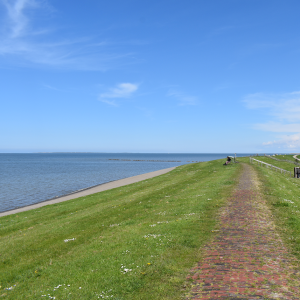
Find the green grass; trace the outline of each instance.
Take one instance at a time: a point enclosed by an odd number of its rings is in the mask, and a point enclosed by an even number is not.
[[[295,155],[276,155],[275,158],[282,160],[287,160],[295,166],[298,166],[294,164],[294,162],[298,163],[300,162],[293,157]]]
[[[300,179],[289,177],[269,169],[253,164],[251,165],[257,170],[261,184],[260,187],[263,194],[272,212],[275,223],[279,232],[286,244],[294,255],[300,260]],[[287,170],[292,170],[294,164],[280,162],[278,166]],[[249,158],[242,158],[240,161],[249,162]],[[268,161],[262,157],[258,157],[259,160]],[[274,159],[274,166],[276,162]]]
[[[280,159],[284,159],[288,160],[295,161],[295,158],[294,160],[293,155],[289,155],[287,154],[285,155],[276,155],[275,158]]]
[[[285,170],[293,172],[292,173],[292,177],[294,172],[294,167],[296,167],[298,166],[292,163],[281,161],[277,161],[273,159],[267,157],[261,156],[259,157],[254,157],[254,159],[265,162],[274,166],[281,168]],[[276,156],[277,159],[280,156]],[[248,161],[249,163],[249,159],[248,157]],[[256,165],[256,162],[255,163]]]
[[[0,218],[0,297],[7,299],[63,299],[180,299],[190,285],[185,279],[191,268],[201,259],[201,247],[215,234],[211,231],[216,228],[216,217],[218,210],[226,201],[236,183],[240,170],[240,164],[222,165],[225,160],[221,160],[180,166],[171,172],[145,181],[65,202],[13,215]]]

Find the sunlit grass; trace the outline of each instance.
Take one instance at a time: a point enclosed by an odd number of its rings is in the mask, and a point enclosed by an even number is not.
[[[201,248],[210,238],[216,225],[216,214],[231,192],[240,170],[240,164],[222,165],[224,160],[193,164],[179,167],[167,174],[134,184],[22,213],[0,218],[0,297],[7,299],[98,299],[179,299],[188,287],[185,278],[189,271],[201,258]]]
[[[284,160],[282,159],[288,160],[295,161],[295,158],[294,160],[293,155],[287,154],[285,155],[276,155],[275,158],[280,159],[281,159]]]
[[[262,161],[275,166],[283,169],[289,171],[291,171],[293,176],[293,174],[294,170],[295,169],[293,168],[298,166],[296,165],[291,162],[292,163],[281,161],[277,161],[268,157],[261,156],[259,157],[254,157],[254,159],[256,159],[260,161]],[[249,157],[247,161],[248,163],[249,161]],[[256,164],[256,163],[257,162],[253,163]],[[277,155],[276,158],[278,157]],[[245,159],[244,157],[243,159]]]
[[[257,170],[261,184],[261,190],[273,214],[275,223],[277,225],[277,229],[293,254],[300,260],[300,179],[298,178],[289,177],[269,169],[253,164],[251,165]],[[287,170],[291,170],[294,166],[293,164],[280,162],[280,167]],[[241,161],[248,161],[250,160],[242,157]],[[260,156],[259,160],[262,160]]]

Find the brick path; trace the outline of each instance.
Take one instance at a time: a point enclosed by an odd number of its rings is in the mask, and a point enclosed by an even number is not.
[[[227,206],[220,212],[220,230],[215,237],[204,249],[203,258],[193,270],[188,278],[193,280],[192,288],[185,298],[188,299],[300,299],[300,273],[295,270],[292,265],[293,258],[288,253],[275,229],[270,211],[259,193],[255,172],[251,166],[244,164],[238,187],[229,200]]]

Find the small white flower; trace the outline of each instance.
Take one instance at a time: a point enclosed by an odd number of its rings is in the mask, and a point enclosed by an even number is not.
[[[71,238],[73,239],[65,239],[64,242],[67,242],[76,240],[76,238]]]

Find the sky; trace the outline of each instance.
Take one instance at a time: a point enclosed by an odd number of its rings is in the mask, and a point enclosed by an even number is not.
[[[0,0],[0,152],[112,152],[187,153],[300,153],[300,0],[211,0],[74,0],[70,1],[52,0]]]

